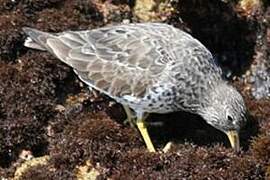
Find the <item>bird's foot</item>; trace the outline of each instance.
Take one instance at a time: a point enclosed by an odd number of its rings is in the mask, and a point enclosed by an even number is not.
[[[167,143],[162,150],[163,153],[168,153],[166,152],[170,151],[171,148],[173,144],[174,143],[170,141],[170,142]]]

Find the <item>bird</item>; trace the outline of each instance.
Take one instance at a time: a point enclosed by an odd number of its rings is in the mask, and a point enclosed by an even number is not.
[[[221,68],[213,57],[210,51],[198,40],[193,37],[189,34],[173,26],[165,23],[137,23],[110,25],[94,29],[75,31],[65,31],[57,33],[50,33],[27,27],[23,27],[23,30],[28,36],[24,43],[26,47],[49,52],[69,66],[71,66],[81,81],[88,85],[90,89],[94,89],[110,97],[123,106],[129,120],[136,125],[144,141],[149,152],[157,152],[148,133],[146,119],[150,113],[155,113],[164,114],[179,111],[183,111],[198,115],[210,125],[226,134],[233,149],[238,152],[240,150],[239,133],[241,129],[247,121],[246,114],[247,111],[243,97],[224,77]]]

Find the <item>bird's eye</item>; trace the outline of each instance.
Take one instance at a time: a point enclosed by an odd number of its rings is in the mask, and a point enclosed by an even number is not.
[[[228,121],[232,122],[233,120],[233,119],[229,114],[227,117]]]

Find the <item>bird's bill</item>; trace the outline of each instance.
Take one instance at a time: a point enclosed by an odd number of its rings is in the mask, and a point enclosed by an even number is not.
[[[226,134],[228,137],[231,145],[233,149],[237,152],[239,152],[240,148],[240,146],[239,135],[237,131],[233,130],[229,131],[227,131]]]

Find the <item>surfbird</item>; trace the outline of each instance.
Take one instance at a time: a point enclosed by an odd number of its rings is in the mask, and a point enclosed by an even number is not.
[[[149,113],[168,113],[178,111],[185,111],[199,115],[209,124],[223,132],[227,135],[232,146],[236,151],[239,151],[239,131],[245,122],[246,107],[243,99],[239,92],[225,81],[222,77],[222,71],[215,61],[208,49],[197,40],[190,35],[170,25],[159,23],[135,23],[103,27],[96,29],[81,31],[67,31],[59,33],[49,33],[30,28],[23,28],[24,32],[29,36],[25,42],[25,46],[36,49],[49,51],[51,53],[63,62],[72,67],[79,78],[91,88],[93,88],[109,96],[124,106],[128,119],[132,119],[132,112],[134,112],[136,117],[135,122],[144,140],[149,151],[154,152],[155,149],[148,134],[145,119]]]

